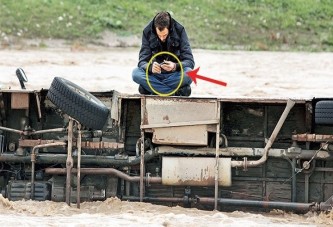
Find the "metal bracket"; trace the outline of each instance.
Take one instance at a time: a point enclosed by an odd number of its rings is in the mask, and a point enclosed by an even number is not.
[[[300,154],[302,151],[302,149],[298,147],[291,147],[287,149],[287,153],[289,153]]]

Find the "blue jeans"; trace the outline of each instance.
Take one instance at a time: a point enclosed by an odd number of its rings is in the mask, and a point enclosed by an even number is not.
[[[163,94],[167,94],[173,92],[178,86],[180,82],[181,72],[171,72],[173,73],[153,74],[149,74],[148,76],[150,84],[153,88],[156,91]],[[138,67],[133,70],[132,75],[133,81],[137,83],[143,87],[145,89],[153,94],[155,93],[149,86],[146,79],[146,71],[143,69]],[[184,77],[182,83],[180,87],[187,86],[185,85],[190,85],[192,82],[191,78],[185,73],[192,70],[192,69],[187,67],[185,68],[184,69]]]

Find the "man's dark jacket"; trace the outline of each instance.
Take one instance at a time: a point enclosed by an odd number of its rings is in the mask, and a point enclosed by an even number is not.
[[[184,27],[170,16],[170,20],[169,34],[167,38],[167,50],[162,50],[162,46],[158,37],[156,31],[154,24],[155,17],[144,29],[142,39],[142,44],[139,55],[139,61],[138,66],[146,70],[148,63],[154,55],[162,51],[170,52],[177,56],[181,63],[183,68],[188,67],[192,69],[194,68],[194,60],[188,38]],[[164,54],[156,57],[152,62],[156,61],[159,63],[163,62],[163,60],[168,60],[176,63],[176,70],[178,71],[181,69],[179,64],[176,59],[170,55]],[[152,64],[150,64],[149,70],[151,73]]]

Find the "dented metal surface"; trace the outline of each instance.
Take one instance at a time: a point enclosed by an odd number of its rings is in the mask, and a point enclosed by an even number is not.
[[[170,124],[176,124],[187,123],[187,125],[192,125],[192,122],[216,120],[217,118],[216,113],[217,115],[217,100],[211,99],[195,99],[173,98],[149,97],[145,98],[145,109],[146,113],[145,118],[144,125],[150,125],[150,127],[154,127],[154,125],[163,124],[167,125]]]
[[[219,124],[219,113],[217,110],[217,100],[211,99],[193,99],[173,98],[163,99],[163,101],[159,98],[153,97],[145,98],[144,119],[144,124],[140,126],[143,129],[152,129],[153,135],[152,139],[154,143],[159,144],[182,145],[206,145],[208,138],[208,126]],[[203,111],[197,111],[199,110],[205,110]]]
[[[181,157],[163,157],[162,162],[162,184],[169,185],[176,185],[199,186],[213,186],[215,183],[215,159],[206,157],[205,158],[195,157],[191,158]],[[231,186],[231,158],[220,158],[219,161],[218,178],[218,182],[220,186]]]
[[[168,127],[154,128],[153,130],[153,134],[152,141],[157,144],[180,145],[199,145],[203,146],[207,144],[208,137],[207,126],[208,125],[193,125],[195,126],[175,127]]]

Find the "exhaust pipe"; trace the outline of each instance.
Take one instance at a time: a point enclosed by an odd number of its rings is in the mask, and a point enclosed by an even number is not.
[[[243,167],[246,171],[247,167],[253,167],[258,166],[266,162],[268,155],[269,150],[274,142],[286,119],[290,111],[295,104],[295,102],[289,99],[283,113],[282,114],[271,135],[264,149],[264,153],[262,157],[258,160],[252,161],[247,161],[247,157],[246,159],[245,157],[243,161],[231,161],[231,167]]]

